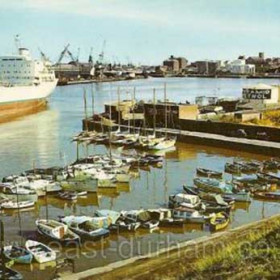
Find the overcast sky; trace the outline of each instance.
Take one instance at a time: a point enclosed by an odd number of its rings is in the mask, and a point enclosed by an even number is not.
[[[39,46],[55,63],[64,46],[69,42],[71,52],[76,56],[80,47],[80,60],[86,60],[92,46],[94,58],[101,52],[103,41],[106,40],[105,53],[106,60],[114,61],[153,64],[159,64],[171,54],[178,56],[186,56],[189,60],[204,59],[235,59],[239,54],[254,55],[263,50],[267,56],[280,56],[280,0],[274,0],[0,0],[0,55],[15,53],[14,36],[20,33],[22,45],[31,49],[33,54],[37,56]]]

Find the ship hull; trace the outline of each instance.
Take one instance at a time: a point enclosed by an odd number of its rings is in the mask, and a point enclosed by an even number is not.
[[[0,123],[8,122],[26,115],[33,114],[41,111],[46,109],[47,105],[47,100],[45,99],[39,99],[35,100],[31,100],[15,102],[8,104],[0,104]]]
[[[52,92],[56,86],[57,80],[55,82],[43,84],[39,86],[35,86],[11,87],[0,87],[0,123],[7,122],[26,115],[33,114],[46,109],[47,105],[47,98]]]

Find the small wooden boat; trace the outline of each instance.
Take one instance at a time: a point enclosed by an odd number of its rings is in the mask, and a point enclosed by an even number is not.
[[[150,141],[152,142],[148,144],[148,149],[151,150],[164,150],[169,149],[175,146],[176,142],[176,138],[164,138],[163,140],[159,141]]]
[[[27,189],[22,187],[18,187],[11,183],[0,183],[0,192],[3,193],[3,197],[7,198],[11,200],[17,201],[25,201],[27,200],[36,202],[38,200],[38,196],[36,192],[33,190]]]
[[[229,222],[229,217],[226,213],[222,212],[216,214],[211,217],[209,223],[210,227],[210,231],[218,231],[224,229],[228,226]]]
[[[280,192],[254,192],[253,195],[254,198],[264,199],[265,200],[280,200]]]
[[[78,196],[76,192],[64,191],[66,192],[62,192],[58,193],[57,197],[64,200],[71,200],[71,201],[79,199],[78,198]]]
[[[36,222],[37,228],[39,233],[47,237],[66,245],[68,244],[75,243],[80,243],[80,237],[75,233],[70,230],[68,226],[60,222],[54,220],[50,220],[38,219]]]
[[[272,159],[271,160],[267,160],[263,162],[263,169],[268,171],[269,170],[277,170],[279,166],[279,163],[276,161]]]
[[[232,206],[230,205],[219,205],[213,202],[205,202],[204,205],[205,205],[205,209],[204,212],[207,213],[216,213],[223,212],[230,213],[230,212],[232,208]]]
[[[184,219],[179,219],[169,218],[165,218],[167,219],[160,220],[159,223],[159,227],[183,227],[184,223]]]
[[[223,174],[224,173],[208,169],[202,168],[197,168],[197,175],[201,176],[216,178],[222,178]]]
[[[280,185],[280,177],[276,175],[269,173],[268,173],[261,172],[257,173],[257,176],[260,181],[267,182],[267,183]]]
[[[2,264],[1,263],[0,270],[0,279],[11,280],[23,280],[23,276],[18,272],[7,267],[4,268]]]
[[[149,221],[142,222],[141,225],[142,228],[151,230],[157,228],[159,225],[159,221],[157,220],[147,220]]]
[[[132,221],[128,219],[125,219],[121,218],[117,220],[116,223],[110,225],[109,229],[111,230],[109,231],[118,231],[116,232],[129,231],[133,232],[135,231],[140,227],[141,223],[139,222]]]
[[[196,223],[205,223],[209,218],[209,216],[206,216],[201,214],[196,210],[188,208],[182,207],[178,207],[173,210],[173,218],[178,219],[184,219],[185,222]]]
[[[219,194],[211,193],[207,193],[208,196],[213,196],[214,200],[215,198],[216,203],[220,204],[223,203],[222,204],[226,203],[232,205],[235,201],[235,199],[230,197],[231,196],[227,196],[223,194],[221,194],[221,196],[222,200],[218,199],[217,201],[217,198],[219,198]],[[183,186],[183,188],[186,193],[200,196],[202,192],[199,188],[195,187]],[[223,202],[221,201],[225,201]],[[209,202],[209,199],[208,200]]]
[[[73,223],[69,225],[69,227],[71,230],[72,231],[78,235],[84,240],[98,241],[109,236],[109,232],[110,233],[108,229],[100,228],[96,228],[94,224],[89,220],[81,223]]]
[[[198,195],[186,194],[182,193],[178,193],[178,194],[169,196],[169,208],[175,208],[181,206],[182,206],[199,210],[202,206],[202,203]]]
[[[226,162],[224,171],[231,174],[241,174],[241,170],[240,166],[236,165],[238,164],[227,163]]]
[[[17,202],[10,201],[6,202],[5,202],[1,204],[1,208],[4,209],[8,210],[28,208],[33,208],[35,203],[32,201],[21,201]]]
[[[27,240],[25,244],[26,248],[33,256],[35,260],[39,263],[44,263],[57,260],[56,259],[56,252],[49,247],[42,243],[35,241],[31,240]]]
[[[26,248],[20,246],[12,245],[10,246],[6,246],[3,248],[5,257],[10,260],[12,260],[16,263],[23,264],[29,264],[32,262],[33,256]]]

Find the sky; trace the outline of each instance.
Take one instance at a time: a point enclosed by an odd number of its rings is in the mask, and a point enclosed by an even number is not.
[[[66,44],[70,44],[69,50],[76,56],[80,47],[80,61],[86,61],[92,47],[93,59],[97,59],[104,46],[105,61],[127,63],[157,65],[171,55],[186,57],[190,61],[202,59],[222,59],[229,60],[234,59],[241,55],[257,55],[259,51],[264,51],[267,56],[280,56],[280,0],[274,0],[0,0],[0,55],[12,54],[16,51],[14,40],[15,35],[19,33],[21,40],[21,45],[30,49],[36,58],[39,54],[38,47],[54,62],[58,60],[60,53]]]

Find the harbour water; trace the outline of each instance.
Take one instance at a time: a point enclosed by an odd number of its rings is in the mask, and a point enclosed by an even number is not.
[[[130,99],[135,86],[137,99],[152,99],[152,88],[157,88],[157,99],[162,99],[164,82],[167,82],[167,93],[170,100],[185,102],[187,100],[191,102],[199,95],[240,97],[242,86],[261,82],[277,84],[280,80],[213,79],[199,78],[170,78],[166,79],[152,79],[88,85],[76,85],[56,88],[50,100],[48,109],[35,115],[30,115],[16,121],[0,125],[0,177],[18,173],[34,167],[45,167],[69,163],[76,158],[76,144],[71,142],[71,137],[81,130],[81,121],[84,116],[83,89],[86,89],[88,97],[88,113],[92,113],[91,100],[91,91],[95,93],[95,109],[98,113],[103,111],[104,103],[117,99],[117,86],[121,88],[121,99]],[[140,170],[138,177],[131,180],[130,185],[119,185],[116,189],[99,191],[90,195],[86,198],[79,198],[77,202],[66,203],[53,197],[47,197],[49,218],[55,218],[59,215],[91,215],[95,209],[127,210],[132,209],[165,207],[169,195],[182,190],[182,184],[191,185],[195,175],[196,167],[204,167],[222,171],[226,162],[230,162],[236,157],[261,160],[269,157],[225,149],[177,143],[176,151],[168,153],[162,168],[152,168],[148,170]],[[169,242],[183,241],[204,235],[210,234],[208,229],[193,225],[180,230],[168,229],[164,231],[140,231],[134,234],[116,234],[111,236],[105,244],[97,244],[90,248],[84,248],[78,253],[80,258],[76,260],[76,265],[82,270],[136,255],[143,254],[151,250],[156,250],[159,246],[164,247]],[[5,224],[6,241],[20,241],[19,222],[21,218],[23,237],[36,237],[35,220],[39,217],[44,217],[46,212],[46,200],[40,199],[34,210],[21,212],[20,218],[16,212],[5,212],[1,214]],[[279,212],[279,204],[275,203],[252,200],[252,204],[238,204],[232,214],[230,227],[235,227]],[[34,269],[19,266],[18,270],[28,277],[32,275],[33,279],[39,279],[40,273]],[[103,153],[108,152],[104,146],[89,146],[88,153]],[[80,147],[80,156],[85,155],[87,148]],[[97,257],[89,257],[92,249],[96,249]],[[50,276],[49,270],[45,270],[46,278]],[[226,179],[231,179],[231,175],[226,175]],[[123,245],[125,241],[129,245]]]

